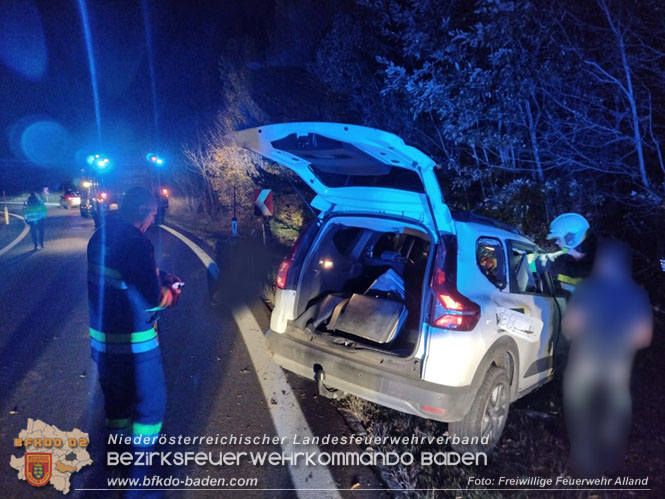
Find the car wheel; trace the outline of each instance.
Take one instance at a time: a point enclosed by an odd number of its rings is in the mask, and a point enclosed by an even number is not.
[[[510,401],[510,384],[505,370],[494,365],[488,371],[479,388],[473,403],[469,412],[463,420],[449,424],[449,432],[452,437],[457,436],[462,439],[467,438],[471,439],[480,438],[482,442],[465,444],[461,443],[451,445],[457,452],[488,452],[492,450],[500,439],[507,420]],[[483,436],[487,439],[487,443],[482,443]]]

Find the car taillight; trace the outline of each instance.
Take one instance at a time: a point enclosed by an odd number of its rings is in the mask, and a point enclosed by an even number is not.
[[[292,262],[292,259],[288,258],[283,260],[278,268],[276,279],[276,285],[278,289],[285,289],[288,275],[288,272]]]
[[[276,282],[276,287],[283,290],[286,289],[289,270],[294,262],[297,251],[300,246],[305,235],[308,231],[311,225],[308,225],[302,229],[298,237],[291,247],[289,253],[279,266],[277,271]]]
[[[301,241],[302,233],[291,247],[289,253],[285,259],[281,263],[278,268],[276,279],[276,285],[278,289],[286,289],[288,274],[296,254],[298,248]]]
[[[435,262],[435,267],[430,284],[431,289],[434,295],[430,317],[430,325],[439,328],[452,329],[462,331],[471,331],[476,325],[480,318],[480,309],[479,305],[461,294],[457,289],[456,280],[456,255],[450,255],[446,261],[446,248],[442,242],[438,247]]]

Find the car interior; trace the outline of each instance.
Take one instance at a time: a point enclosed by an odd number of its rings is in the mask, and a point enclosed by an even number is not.
[[[304,266],[299,292],[297,325],[322,334],[331,334],[369,347],[388,351],[406,357],[414,351],[418,337],[424,279],[430,252],[430,240],[424,232],[404,227],[395,231],[387,231],[331,223]]]

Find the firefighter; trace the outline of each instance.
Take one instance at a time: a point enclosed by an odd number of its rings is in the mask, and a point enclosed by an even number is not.
[[[25,203],[24,212],[24,219],[30,227],[31,236],[34,246],[34,251],[37,251],[40,246],[44,250],[44,226],[47,210],[45,204],[34,191],[28,198]]]
[[[88,288],[91,352],[97,367],[105,404],[106,426],[109,431],[132,435],[134,445],[150,447],[160,432],[165,412],[166,392],[164,373],[158,339],[156,319],[158,312],[176,303],[180,292],[177,277],[159,272],[156,266],[153,245],[144,234],[153,221],[157,210],[157,201],[146,188],[134,187],[125,194],[118,213],[110,217],[93,235],[88,244]]]
[[[550,225],[550,232],[546,239],[554,239],[561,250],[555,254],[551,268],[552,274],[564,291],[571,294],[579,282],[590,275],[593,265],[596,249],[596,238],[590,230],[590,224],[582,215],[575,213],[565,213],[555,218]]]
[[[582,215],[575,213],[565,213],[555,218],[550,225],[550,231],[546,239],[554,240],[561,250],[554,252],[537,255],[533,254],[528,255],[528,259],[532,272],[536,272],[547,269],[553,275],[561,289],[565,291],[568,296],[574,291],[576,285],[590,274],[592,267],[596,249],[596,236],[591,232],[589,222]]]

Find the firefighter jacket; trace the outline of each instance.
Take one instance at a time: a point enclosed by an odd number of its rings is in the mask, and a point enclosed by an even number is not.
[[[539,272],[545,270],[550,273],[559,287],[564,291],[568,293],[572,293],[578,283],[590,275],[595,257],[597,243],[597,239],[595,235],[591,234],[575,249],[584,255],[582,259],[577,260],[570,255],[564,250],[552,253],[536,254],[530,254],[527,258],[529,264],[532,272]]]
[[[155,323],[156,312],[170,305],[173,296],[167,287],[161,287],[155,261],[153,245],[139,230],[119,217],[110,217],[92,236],[87,246],[88,269],[88,293],[91,346],[93,359],[97,360],[100,353],[113,354],[139,354],[155,350],[159,345]]]

